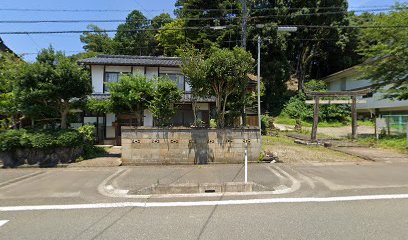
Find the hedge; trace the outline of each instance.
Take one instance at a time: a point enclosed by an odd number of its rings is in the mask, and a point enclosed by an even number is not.
[[[75,130],[26,130],[23,129],[19,130],[9,130],[0,132],[0,151],[4,152],[8,151],[12,151],[16,149],[32,148],[33,149],[47,149],[61,147],[72,147],[83,146],[85,142],[84,135]]]

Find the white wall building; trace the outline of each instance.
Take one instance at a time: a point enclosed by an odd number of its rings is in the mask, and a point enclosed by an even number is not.
[[[185,92],[183,99],[178,106],[176,115],[171,122],[175,126],[190,126],[194,121],[191,99],[191,88],[185,80],[180,68],[181,59],[177,58],[167,57],[126,56],[101,55],[96,57],[81,60],[79,63],[90,67],[92,78],[93,93],[92,96],[97,99],[107,99],[110,97],[108,88],[106,83],[111,82],[118,82],[119,78],[121,74],[141,74],[151,78],[158,76],[167,76],[177,84],[178,88]],[[105,143],[116,144],[120,134],[120,126],[135,125],[135,117],[130,114],[125,114],[117,115],[110,113],[98,117],[94,114],[90,113],[84,113],[83,124],[94,124],[98,125],[99,138]],[[209,125],[210,117],[210,110],[214,105],[214,98],[200,99],[198,106],[198,117],[207,125]],[[154,120],[150,110],[145,110],[143,123],[137,125],[148,126],[154,126]]]
[[[380,92],[375,92],[359,98],[367,103],[357,103],[357,109],[360,115],[370,116],[371,117],[375,116],[388,115],[395,115],[408,114],[408,100],[400,101],[396,100],[384,99],[384,94]],[[333,74],[326,77],[322,79],[328,84],[328,91],[344,91],[357,90],[369,88],[372,86],[372,82],[369,80],[360,80],[362,73],[358,70],[357,66]]]

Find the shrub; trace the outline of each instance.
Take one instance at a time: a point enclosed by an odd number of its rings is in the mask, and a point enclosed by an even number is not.
[[[305,103],[306,97],[302,92],[297,95],[292,97],[284,107],[282,114],[282,118],[288,117],[292,119],[305,121],[312,122],[313,118],[313,105],[308,105]],[[351,113],[350,106],[345,104],[341,105],[320,105],[319,117],[319,121],[324,122],[335,122],[346,123],[349,121],[349,117]],[[305,88],[309,91],[315,91],[322,92],[327,91],[327,85],[324,81],[314,80],[305,83]],[[332,98],[321,98],[323,100],[334,99]]]
[[[270,121],[272,117],[266,115],[262,115],[261,118],[261,131],[262,135],[266,135],[267,133],[267,129],[271,128],[270,127]]]
[[[311,107],[306,105],[305,101],[306,99],[305,95],[303,93],[299,93],[299,94],[291,98],[287,104],[285,106],[283,110],[283,115],[287,116],[293,119],[299,119],[303,120],[312,118],[313,114]]]
[[[22,143],[26,145],[27,138],[22,136],[25,134],[25,130],[20,130],[22,131],[16,130],[9,130],[7,131],[2,131],[0,134],[0,151],[8,151],[20,147]]]
[[[34,133],[28,134],[28,138],[31,146],[32,148],[41,149],[51,148],[56,146],[57,145],[57,141],[53,135],[53,134],[41,132],[37,133]],[[24,147],[28,147],[26,146],[21,146]]]
[[[90,159],[103,156],[107,154],[107,152],[104,148],[95,146],[90,144],[85,144],[83,149],[84,151],[83,155],[81,156],[83,160]]]
[[[4,131],[0,133],[0,151],[12,151],[16,149],[23,148],[45,149],[57,147],[75,147],[83,145],[84,143],[83,135],[77,131],[73,130],[32,130],[28,131],[23,129],[21,130],[12,130]]]
[[[81,134],[77,131],[68,131],[57,135],[56,140],[56,142],[57,146],[68,147],[74,147],[81,146],[84,142],[82,134]]]
[[[217,123],[215,119],[210,119],[210,127],[212,128],[216,128],[217,127]]]
[[[92,143],[95,141],[96,137],[96,127],[93,125],[85,125],[78,128],[78,132],[82,134],[87,142]]]

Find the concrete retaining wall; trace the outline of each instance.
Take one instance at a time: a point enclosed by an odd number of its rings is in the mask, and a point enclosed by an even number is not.
[[[82,155],[83,151],[82,147],[72,148],[67,147],[65,148],[41,149],[17,149],[11,152],[0,152],[0,162],[3,162],[3,167],[6,168],[10,167],[11,168],[17,167],[24,164],[34,165],[38,165],[41,167],[54,167],[61,163],[70,163],[75,162],[76,158]]]
[[[250,129],[206,129],[178,128],[164,129],[139,127],[141,128],[122,127],[122,158],[123,164],[134,165],[157,164],[197,164],[220,163],[242,163],[244,160],[244,151],[247,145],[249,161],[256,161],[261,151],[260,135],[259,130],[254,128]]]

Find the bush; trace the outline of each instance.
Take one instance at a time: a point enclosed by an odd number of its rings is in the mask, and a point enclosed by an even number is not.
[[[271,128],[270,127],[270,124],[269,124],[272,117],[266,115],[262,115],[261,118],[261,131],[262,135],[266,135],[267,133],[267,129]]]
[[[210,119],[210,127],[212,128],[216,128],[217,126],[217,121],[214,119]]]
[[[28,131],[23,129],[21,130],[11,130],[0,132],[0,151],[12,151],[16,149],[23,148],[46,149],[58,147],[73,147],[82,146],[84,143],[84,138],[82,134],[77,131],[73,130],[32,130]]]
[[[301,119],[299,120],[311,119],[313,116],[313,112],[311,107],[306,105],[305,100],[306,102],[306,98],[303,93],[299,93],[299,94],[291,98],[288,103],[284,106],[283,112],[283,115],[287,116],[293,119]]]
[[[93,125],[85,125],[78,128],[78,132],[82,134],[87,142],[92,143],[95,141],[96,137],[96,127]]]
[[[308,105],[305,103],[306,97],[302,92],[297,95],[292,97],[284,107],[281,118],[287,118],[309,122],[313,122],[313,105]],[[320,105],[319,120],[321,122],[334,122],[345,123],[349,122],[351,111],[350,106],[345,104],[343,105],[336,105]],[[327,85],[324,81],[314,80],[305,83],[305,88],[309,91],[315,91],[322,92],[327,91]],[[322,98],[322,100],[328,100],[334,98]],[[339,100],[344,98],[335,98]]]
[[[68,131],[57,135],[56,140],[56,142],[57,146],[68,147],[74,147],[81,146],[84,142],[82,134],[81,134],[77,131]]]
[[[22,137],[26,134],[24,130],[18,131],[20,130],[7,130],[9,131],[4,131],[0,133],[0,151],[7,151],[18,148],[23,144],[25,145],[28,139],[26,137]]]
[[[107,154],[107,152],[104,148],[95,146],[90,144],[85,144],[83,149],[84,151],[83,156],[82,154],[82,159],[87,160],[85,159],[90,159],[94,158],[101,157]]]

